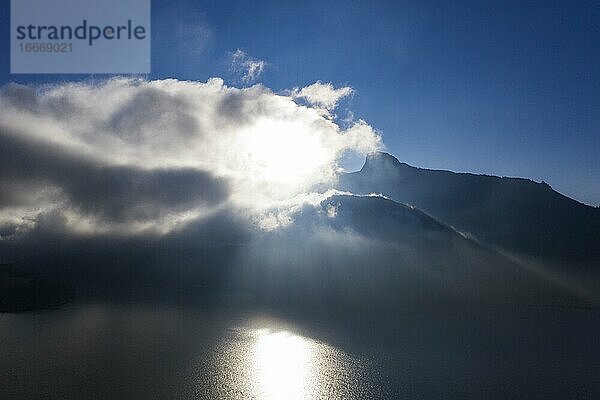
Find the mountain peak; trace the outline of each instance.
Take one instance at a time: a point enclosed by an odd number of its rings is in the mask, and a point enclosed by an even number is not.
[[[379,170],[388,170],[396,168],[401,164],[397,158],[390,154],[385,152],[378,151],[376,152],[372,152],[367,155],[365,163],[360,171]]]

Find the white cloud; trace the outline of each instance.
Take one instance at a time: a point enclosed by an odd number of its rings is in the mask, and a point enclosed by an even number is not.
[[[37,88],[9,85],[0,93],[0,182],[5,192],[0,195],[0,223],[9,221],[15,225],[20,219],[30,225],[36,216],[51,211],[61,214],[66,228],[74,231],[135,233],[144,231],[167,232],[223,208],[231,209],[268,229],[289,223],[293,211],[307,203],[314,204],[332,184],[342,156],[347,152],[363,154],[382,148],[381,138],[373,128],[361,119],[344,129],[322,114],[320,107],[298,105],[293,94],[280,95],[261,85],[241,89],[225,86],[221,78],[214,78],[205,83],[173,80],[152,81],[116,78],[98,83],[73,83]],[[34,204],[26,205],[19,200],[25,197],[35,199]]]
[[[264,71],[267,65],[265,61],[253,58],[247,55],[244,51],[237,49],[231,56],[231,62],[230,69],[240,80],[243,84],[249,84],[257,81]]]
[[[350,95],[354,92],[351,87],[341,87],[336,89],[331,83],[322,83],[320,80],[314,83],[301,89],[297,88],[291,91],[292,98],[303,99],[311,105],[317,107],[330,111],[335,109],[341,99]]]

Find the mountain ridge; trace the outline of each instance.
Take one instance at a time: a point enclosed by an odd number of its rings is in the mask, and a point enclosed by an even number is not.
[[[402,162],[388,153],[376,152],[368,155],[360,171],[339,175],[339,189],[359,194],[380,193],[400,203],[413,205],[442,222],[483,242],[514,253],[541,257],[561,262],[573,262],[579,266],[600,266],[600,210],[584,204],[557,192],[544,182],[539,183],[529,179],[467,173],[458,173],[450,171],[418,168]]]

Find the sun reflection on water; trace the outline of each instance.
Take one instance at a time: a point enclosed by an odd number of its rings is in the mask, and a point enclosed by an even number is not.
[[[195,373],[194,398],[244,399],[268,400],[330,399],[346,399],[361,398],[357,384],[362,373],[361,362],[341,349],[323,341],[302,335],[294,330],[275,321],[260,321],[230,329],[215,349],[215,359],[205,358],[199,359],[194,368]]]
[[[267,329],[257,331],[256,341],[253,348],[251,367],[253,371],[255,395],[261,399],[300,399],[311,398],[314,391],[314,383],[318,377],[318,373],[312,343],[300,336],[295,335],[286,331],[271,331]]]

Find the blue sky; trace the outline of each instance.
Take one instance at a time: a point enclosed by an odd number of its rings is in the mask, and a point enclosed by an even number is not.
[[[548,182],[557,190],[588,204],[600,205],[600,3],[591,1],[524,1],[431,2],[427,1],[355,2],[306,1],[292,2],[158,1],[152,3],[152,78],[170,77],[204,81],[211,76],[222,76],[229,84],[242,84],[230,69],[231,54],[238,48],[257,60],[267,61],[267,67],[258,81],[276,91],[306,85],[319,80],[354,87],[355,95],[343,104],[338,112],[342,117],[348,108],[382,132],[388,150],[401,160],[417,166],[502,175],[527,177]],[[26,83],[90,78],[86,76],[9,75],[9,1],[3,0],[0,11],[0,43],[4,56],[0,60],[0,84],[14,81]]]

